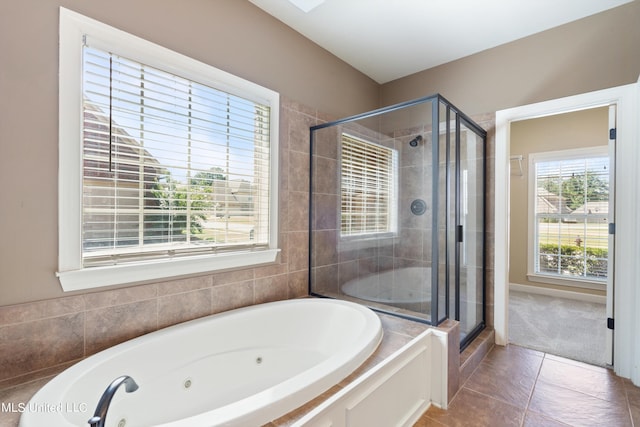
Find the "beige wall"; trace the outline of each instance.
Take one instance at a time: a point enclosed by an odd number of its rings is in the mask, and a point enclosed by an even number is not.
[[[510,196],[510,240],[509,279],[512,283],[594,293],[589,291],[527,281],[528,214],[529,210],[528,189],[528,158],[533,153],[608,145],[608,106],[541,118],[513,122],[511,126],[511,144],[510,148],[512,155],[523,155],[523,175],[519,176],[513,171],[517,164],[514,160],[511,164],[512,170]]]
[[[640,73],[640,0],[632,3],[470,56],[386,84],[381,87],[381,104],[387,105],[437,93],[441,94],[468,115],[487,113],[518,106],[636,82]],[[482,25],[482,20],[479,16],[478,25]]]
[[[56,276],[57,260],[58,71],[58,22],[59,6],[63,6],[197,59],[277,91],[294,102],[290,111],[298,113],[302,105],[312,106],[312,114],[294,124],[302,128],[292,136],[302,148],[308,141],[306,130],[319,110],[336,118],[370,110],[378,106],[378,84],[244,0],[135,0],[95,1],[91,0],[4,0],[0,4],[0,166],[1,195],[0,200],[0,306],[63,296]],[[289,129],[280,123],[283,165],[288,165]]]

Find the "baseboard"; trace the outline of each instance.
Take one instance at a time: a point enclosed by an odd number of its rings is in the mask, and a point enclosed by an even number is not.
[[[606,297],[602,296],[578,292],[554,289],[535,286],[510,283],[509,286],[509,290],[529,293],[549,296],[554,297],[564,298],[582,301],[596,303],[606,304]]]

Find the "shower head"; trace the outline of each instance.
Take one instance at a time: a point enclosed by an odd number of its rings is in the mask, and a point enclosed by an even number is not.
[[[421,135],[417,135],[416,137],[409,141],[409,145],[412,147],[417,147],[419,143],[423,140],[423,137]]]

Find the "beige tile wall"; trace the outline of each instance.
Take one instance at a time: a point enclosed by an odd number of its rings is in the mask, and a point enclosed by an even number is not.
[[[195,277],[183,278],[131,287],[74,295],[50,300],[0,307],[0,389],[54,373],[85,357],[121,342],[167,326],[204,316],[240,307],[271,301],[301,297],[308,294],[308,208],[309,128],[324,118],[316,111],[285,98],[281,98],[280,124],[279,244],[282,251],[276,264]]]

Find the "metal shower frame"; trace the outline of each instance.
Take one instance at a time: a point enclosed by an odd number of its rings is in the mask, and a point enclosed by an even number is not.
[[[483,169],[482,192],[486,195],[486,142],[487,132],[440,94],[432,95],[396,104],[334,121],[310,127],[309,200],[309,223],[308,288],[309,295],[320,297],[328,297],[312,291],[313,227],[314,142],[314,132],[321,129],[369,118],[428,102],[432,102],[432,132],[434,136],[432,146],[432,156],[434,160],[440,158],[440,145],[435,135],[440,135],[440,105],[447,107],[444,113],[446,126],[446,162],[448,166],[451,140],[451,112],[455,112],[455,137],[456,159],[460,159],[460,128],[462,123],[481,137],[483,141]],[[440,256],[438,232],[441,221],[445,221],[445,230],[450,230],[448,222],[450,214],[448,207],[444,219],[439,218],[438,209],[433,209],[432,222],[433,235],[432,239],[431,298],[431,321],[373,307],[374,310],[436,326],[451,317],[449,300],[451,283],[449,268],[449,239],[445,237],[445,296],[444,313],[440,314],[438,305],[439,289],[438,277]],[[482,321],[460,341],[462,350],[484,329],[486,322],[486,255],[485,251],[487,218],[486,197],[483,197],[482,264]],[[440,166],[439,161],[434,161],[432,171],[432,206],[438,206],[440,202]],[[457,243],[461,242],[460,210],[459,203],[455,203],[456,236],[455,263],[459,267],[460,255],[460,247]],[[456,297],[454,308],[453,319],[460,320],[460,274],[456,274],[454,284]],[[452,174],[446,166],[447,171],[445,192],[449,198]],[[460,200],[460,180],[456,179],[455,199]],[[456,160],[454,173],[457,178],[460,172],[460,163]]]

